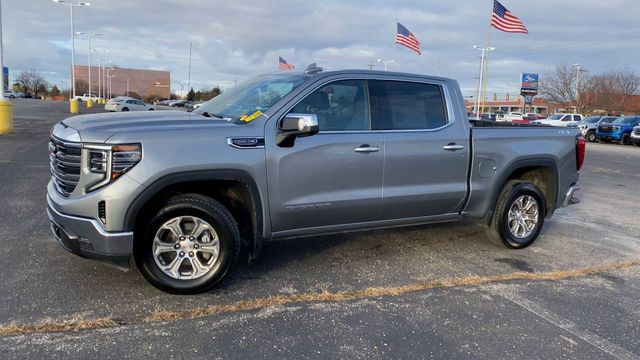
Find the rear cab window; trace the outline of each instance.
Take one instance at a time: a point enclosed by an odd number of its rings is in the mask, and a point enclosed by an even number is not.
[[[375,129],[388,130],[424,130],[435,129],[445,126],[448,122],[446,106],[442,86],[434,84],[413,82],[377,80],[369,82],[372,95],[372,115]]]

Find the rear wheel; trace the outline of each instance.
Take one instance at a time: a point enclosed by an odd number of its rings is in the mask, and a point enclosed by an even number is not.
[[[587,133],[587,140],[590,142],[595,142],[596,140],[596,135],[594,131],[591,131]]]
[[[222,204],[211,198],[197,194],[177,195],[169,200],[149,222],[142,239],[138,242],[135,250],[136,262],[140,270],[148,281],[159,289],[176,294],[192,294],[207,291],[220,281],[236,263],[239,255],[240,239],[238,227],[230,212]]]
[[[126,107],[124,107],[120,110],[123,112],[129,111],[130,110]]]
[[[621,145],[629,145],[630,141],[630,135],[626,133],[622,135],[620,142]]]
[[[504,246],[509,248],[518,249],[524,248],[532,244],[537,238],[543,226],[546,213],[546,203],[544,197],[538,188],[531,183],[516,180],[512,180],[505,185],[498,199],[492,220],[487,232],[487,236],[493,243]]]

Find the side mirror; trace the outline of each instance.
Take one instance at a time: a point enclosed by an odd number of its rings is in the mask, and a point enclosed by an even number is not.
[[[284,147],[289,147],[293,146],[296,138],[310,136],[318,133],[319,129],[317,117],[315,114],[305,114],[289,113],[279,122],[278,126],[279,130],[277,134],[276,141],[277,145]]]

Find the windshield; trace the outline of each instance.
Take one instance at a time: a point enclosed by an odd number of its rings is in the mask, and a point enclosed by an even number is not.
[[[551,120],[559,120],[565,115],[563,114],[555,114],[551,116],[548,118]]]
[[[615,124],[631,124],[635,121],[636,117],[634,116],[630,116],[626,117],[620,117],[613,122]]]
[[[599,121],[601,117],[597,116],[591,116],[593,117],[588,117],[585,119],[584,120],[585,123],[595,123]]]
[[[254,119],[263,112],[266,111],[278,101],[308,79],[308,75],[298,74],[278,74],[274,75],[265,75],[256,77],[222,93],[222,94],[201,105],[194,113],[203,115],[223,118],[227,120],[243,120],[243,122],[248,122]]]

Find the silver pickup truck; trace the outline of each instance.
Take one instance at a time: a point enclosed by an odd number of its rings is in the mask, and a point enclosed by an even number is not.
[[[486,226],[489,240],[510,248],[525,248],[537,238],[545,220],[558,208],[572,204],[585,154],[585,143],[578,129],[530,126],[468,120],[458,82],[444,78],[400,73],[355,70],[325,71],[313,66],[300,73],[289,72],[259,76],[229,90],[192,112],[168,111],[83,115],[66,119],[53,126],[49,148],[52,177],[48,185],[48,214],[55,239],[66,249],[75,254],[128,268],[132,258],[148,281],[160,289],[174,293],[195,293],[209,290],[229,272],[238,259],[241,246],[247,247],[249,256],[255,258],[266,240],[470,219]]]

